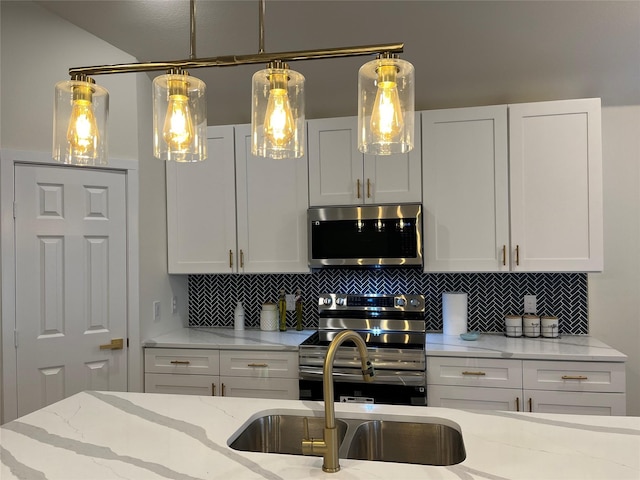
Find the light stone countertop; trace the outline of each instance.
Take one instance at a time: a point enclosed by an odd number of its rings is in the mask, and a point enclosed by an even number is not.
[[[428,356],[474,357],[549,360],[625,362],[627,356],[593,337],[589,336],[567,335],[556,338],[532,338],[522,337],[514,338],[495,333],[482,333],[476,341],[466,341],[457,336],[429,333],[426,338],[426,352]]]
[[[257,329],[234,330],[230,328],[216,327],[184,327],[144,341],[142,346],[147,347],[170,348],[199,348],[249,350],[288,350],[297,351],[300,344],[316,331],[310,330],[297,331],[291,328],[285,332],[275,331],[264,331]]]
[[[512,338],[496,333],[482,333],[477,341],[466,341],[456,336],[449,336],[438,333],[426,333],[426,356],[443,356],[553,360],[625,362],[627,356],[591,336],[566,335],[558,338]],[[184,327],[144,341],[143,347],[174,348],[199,348],[249,350],[282,350],[297,351],[300,344],[315,332],[315,330],[262,331],[258,329],[247,329],[239,331],[230,328],[218,327]]]
[[[267,413],[292,413],[314,416],[324,416],[323,402],[315,402],[178,395],[104,392],[82,392],[0,427],[0,477],[4,480],[98,480],[289,479],[376,479],[537,480],[586,479],[619,480],[640,478],[640,417],[619,417],[468,411],[428,407],[409,407],[385,405],[336,404],[336,417],[389,419],[418,422],[436,422],[460,426],[467,458],[455,466],[433,466],[341,459],[341,470],[333,475],[321,472],[322,457],[236,451],[227,446],[251,420]]]

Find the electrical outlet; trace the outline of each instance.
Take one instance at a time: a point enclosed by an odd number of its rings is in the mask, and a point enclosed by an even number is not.
[[[534,295],[525,295],[524,298],[524,313],[530,313],[535,314],[537,309],[536,302],[536,296]]]
[[[177,297],[173,295],[171,303],[172,307],[172,314],[177,314],[178,310],[177,301]]]
[[[154,321],[159,321],[160,319],[160,302],[158,301],[154,301],[153,304],[153,317]]]
[[[286,294],[286,310],[289,311],[294,311],[295,309],[295,295],[293,294]]]

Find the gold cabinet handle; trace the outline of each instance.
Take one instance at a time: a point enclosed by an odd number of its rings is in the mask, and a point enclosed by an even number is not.
[[[516,411],[519,412],[520,410],[520,401],[519,397],[516,397]]]
[[[587,380],[588,378],[587,376],[577,375],[563,375],[561,378],[564,380]]]
[[[225,385],[223,382],[221,385],[221,396],[225,396]]]
[[[233,268],[233,254],[232,250],[229,250],[229,268]]]
[[[532,409],[532,398],[530,397],[528,401],[529,407],[529,412],[530,412],[534,411]]]
[[[189,365],[190,363],[190,361],[186,361],[174,360],[169,363],[176,365]]]
[[[215,383],[212,383],[211,386],[211,396],[215,396]]]
[[[473,376],[485,376],[486,374],[485,372],[479,371],[464,371],[463,370],[462,375]]]
[[[246,366],[251,367],[256,367],[267,368],[268,366],[268,364],[264,363],[251,363]]]
[[[516,248],[516,265],[519,265],[519,245],[517,245]]]
[[[506,245],[503,245],[502,254],[502,260],[503,266],[506,266]]]
[[[360,179],[357,179],[357,198],[360,199]]]
[[[123,349],[124,343],[124,342],[123,338],[116,338],[110,340],[112,341],[108,344],[100,345],[100,350],[116,350]]]
[[[371,197],[370,188],[370,180],[368,177],[367,182],[367,198],[369,198]]]
[[[243,268],[244,268],[244,254],[242,248],[240,251],[240,267]]]

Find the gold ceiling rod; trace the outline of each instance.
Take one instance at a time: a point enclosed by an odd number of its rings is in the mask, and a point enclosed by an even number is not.
[[[233,66],[262,63],[266,64],[275,60],[292,61],[359,56],[386,53],[403,53],[404,43],[386,44],[350,47],[331,48],[319,50],[308,50],[257,54],[235,55],[230,55],[197,59],[189,59],[159,62],[149,62],[69,68],[69,75],[85,74],[89,76],[93,75],[158,71],[165,71],[173,68],[192,69],[199,68]]]

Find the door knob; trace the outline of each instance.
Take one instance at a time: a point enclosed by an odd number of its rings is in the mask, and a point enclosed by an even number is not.
[[[122,338],[115,338],[117,339],[112,339],[110,343],[104,345],[100,345],[100,350],[114,350],[123,349],[123,347],[124,343]]]

